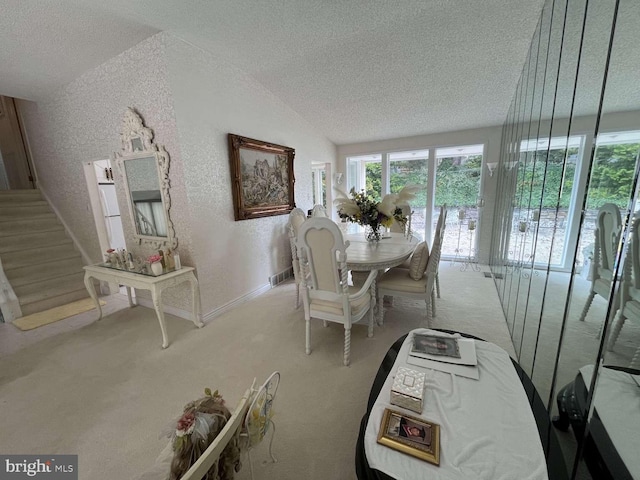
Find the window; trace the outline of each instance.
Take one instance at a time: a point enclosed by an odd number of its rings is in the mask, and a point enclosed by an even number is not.
[[[322,165],[312,165],[312,173],[313,195],[313,204],[315,205],[319,204],[327,207],[327,184],[326,180],[327,172],[326,167],[323,163]]]
[[[424,189],[417,194],[411,205],[413,213],[412,220],[412,230],[430,242],[438,218],[440,206],[446,203],[449,210],[456,212],[448,216],[448,223],[452,221],[456,226],[446,228],[442,254],[448,258],[476,256],[477,245],[478,205],[480,201],[480,184],[482,169],[484,144],[464,146],[433,148],[347,157],[347,181],[348,189],[354,187],[357,191],[364,190],[376,200],[388,193],[396,193],[408,184],[424,185]],[[463,210],[466,216],[459,220],[458,210]]]
[[[432,223],[434,229],[438,219],[440,207],[446,204],[448,213],[447,221],[449,225],[445,231],[442,248],[442,257],[475,259],[477,247],[477,227],[479,219],[480,185],[484,145],[476,145],[442,148],[436,149],[435,193],[435,200]]]
[[[517,263],[532,263],[564,267],[567,256],[567,238],[574,217],[575,201],[572,195],[578,172],[577,168],[583,147],[584,137],[580,136],[541,138],[537,140],[525,140],[521,142],[517,176],[517,185],[526,185],[528,188],[516,188],[521,194],[515,198],[513,218],[509,248],[509,259]]]

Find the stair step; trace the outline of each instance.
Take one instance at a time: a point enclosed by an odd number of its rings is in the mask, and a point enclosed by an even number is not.
[[[8,201],[0,196],[0,209],[10,209],[18,207],[30,206],[34,207],[39,206],[45,206],[50,208],[49,204],[44,200],[39,199],[35,198],[31,198],[21,199],[13,201]]]
[[[63,294],[72,291],[84,288],[84,271],[77,271],[71,274],[47,279],[24,285],[18,287],[14,287],[14,291],[21,304],[25,303],[30,303],[36,300],[40,300]]]
[[[0,221],[0,237],[25,234],[35,232],[41,232],[59,230],[64,230],[64,228],[57,218],[55,214],[51,213],[33,219],[15,219]]]
[[[0,254],[10,252],[23,250],[27,249],[72,243],[72,241],[66,234],[65,230],[59,230],[55,231],[17,235],[5,237],[0,237]]]
[[[42,200],[42,197],[40,191],[36,189],[27,189],[23,190],[0,190],[0,204],[13,202],[15,201],[20,202],[29,201]]]
[[[23,316],[29,315],[35,313],[53,308],[85,298],[90,297],[84,285],[82,289],[75,290],[58,296],[55,296],[41,300],[36,301],[29,303],[21,304],[21,309]]]
[[[15,288],[28,284],[48,279],[80,272],[83,272],[83,264],[80,256],[77,257],[53,261],[45,264],[39,264],[13,269],[7,272],[7,278],[14,289]]]
[[[47,203],[43,201],[43,205],[28,205],[18,204],[9,206],[1,205],[0,203],[0,221],[5,221],[36,218],[45,218],[51,215],[52,211]]]
[[[75,249],[66,244],[42,248],[37,248],[25,250],[17,252],[3,253],[1,256],[4,269],[8,277],[12,269],[23,267],[31,265],[41,264],[44,269],[48,262],[79,257],[80,255]]]

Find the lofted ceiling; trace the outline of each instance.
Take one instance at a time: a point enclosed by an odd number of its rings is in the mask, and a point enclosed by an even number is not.
[[[34,100],[44,98],[61,86],[157,32],[167,31],[208,51],[223,61],[235,64],[307,120],[312,127],[337,145],[503,124],[544,2],[540,0],[197,0],[182,1],[172,0],[0,0],[0,94]]]

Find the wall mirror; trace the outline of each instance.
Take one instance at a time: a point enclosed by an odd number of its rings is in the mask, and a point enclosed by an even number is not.
[[[636,381],[640,372],[640,317],[636,290],[640,273],[640,237],[635,233],[640,226],[638,200],[640,192],[640,95],[637,83],[640,67],[629,59],[638,57],[640,34],[636,26],[640,5],[636,0],[546,0],[503,131],[501,161],[496,169],[499,187],[494,226],[491,267],[519,362],[546,403],[551,428],[557,437],[568,477],[577,479],[640,478],[637,429],[640,425],[640,390]],[[552,443],[546,454],[553,457]]]
[[[124,117],[122,134],[122,151],[115,154],[115,160],[123,176],[129,210],[134,230],[134,237],[139,244],[145,243],[157,248],[164,247],[177,248],[177,240],[170,214],[171,201],[169,190],[169,156],[164,147],[153,143],[153,133],[151,129],[144,126],[142,118],[130,107]]]

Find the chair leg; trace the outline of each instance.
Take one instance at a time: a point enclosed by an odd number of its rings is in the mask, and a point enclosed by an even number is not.
[[[306,330],[305,334],[306,346],[305,351],[307,355],[311,353],[310,340],[310,319],[306,319]]]
[[[350,351],[351,333],[351,329],[345,327],[345,331],[344,352],[344,360],[343,362],[345,366],[349,366],[350,362]]]
[[[272,452],[272,446],[275,434],[275,426],[274,422],[270,419],[268,421],[270,424],[272,429],[272,433],[269,445],[269,454],[273,463],[277,463],[277,459],[275,457]]]
[[[327,320],[323,320],[323,327],[326,328],[328,327],[328,322]]]
[[[592,290],[590,293],[584,308],[579,319],[581,321],[585,321],[586,316],[595,296],[595,291]]]
[[[426,307],[426,321],[427,327],[430,327],[431,323],[432,313],[432,297],[431,295],[425,299]]]
[[[436,306],[435,297],[436,299],[435,291],[432,290],[431,295],[431,303],[430,301],[431,308],[431,312],[433,317],[437,316],[436,315]]]
[[[295,307],[297,310],[300,306],[300,284],[296,282],[296,300]]]
[[[437,295],[437,298],[441,298],[440,289],[439,274],[437,273],[436,272],[435,283]]]
[[[614,327],[607,347],[609,351],[613,350],[615,344],[618,338],[622,328],[626,319],[621,309],[619,316],[618,321],[614,323]]]

